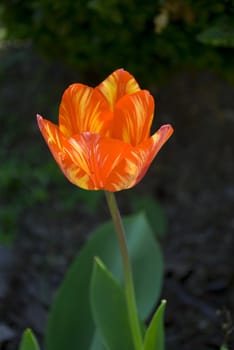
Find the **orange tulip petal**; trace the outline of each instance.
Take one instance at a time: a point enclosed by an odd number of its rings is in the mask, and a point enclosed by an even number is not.
[[[57,162],[59,162],[62,154],[63,152],[63,143],[65,140],[64,136],[61,133],[59,129],[56,125],[40,116],[41,115],[37,115],[38,125],[42,134],[50,149],[53,155]]]
[[[105,187],[106,190],[111,192],[115,192],[123,190],[130,188],[135,181],[136,177],[138,173],[138,163],[134,158],[131,153],[132,149],[117,165],[110,174],[107,180],[106,189]]]
[[[109,105],[111,110],[113,111],[114,105],[120,98],[127,94],[131,94],[137,91],[140,91],[140,88],[134,77],[126,71],[122,69],[118,69],[110,75],[100,84],[95,88],[99,91],[100,91],[105,98]]]
[[[123,69],[119,69],[107,77],[101,84],[94,88],[81,84],[71,84],[63,95],[59,111],[59,127],[38,115],[38,125],[56,161],[64,174],[70,182],[84,189],[93,190],[105,190],[114,192],[130,188],[139,182],[145,174],[155,156],[174,131],[170,125],[164,125],[150,138],[150,131],[154,110],[154,99],[147,90],[141,90],[134,77]]]
[[[132,147],[128,144],[118,140],[107,138],[103,138],[98,134],[86,132],[69,139],[68,142],[70,146],[67,150],[72,161],[86,173],[87,173],[93,184],[93,187],[87,189],[108,189],[108,183],[107,183],[109,175],[122,160],[129,152]]]
[[[131,95],[127,95],[120,99],[117,103],[114,110],[113,127],[112,137],[120,139],[131,144],[135,146],[141,143],[147,139],[150,134],[150,130],[152,122],[154,110],[154,99],[147,90],[141,90]]]
[[[62,132],[67,138],[72,136],[86,131],[99,133],[104,134],[108,131],[110,127],[109,123],[112,117],[108,104],[100,92],[90,87],[86,86],[82,84],[71,84],[65,91],[63,95],[59,111],[59,127]]]
[[[137,147],[130,149],[129,152],[115,168],[108,178],[108,186],[107,190],[114,192],[130,188],[137,184],[143,177],[148,169],[152,161],[163,145],[169,138],[173,132],[173,128],[169,125],[164,125],[150,138],[141,144]]]
[[[171,125],[167,124],[160,127],[160,129],[152,136],[147,140],[141,144],[137,147],[135,149],[133,154],[138,160],[139,169],[139,173],[136,178],[135,182],[133,183],[131,187],[138,183],[144,176],[146,172],[151,164],[153,160],[159,151],[166,142],[169,139],[173,132],[173,129]]]
[[[39,127],[44,138],[49,147],[49,148],[55,159],[60,168],[69,181],[78,186],[82,188],[87,188],[92,186],[92,184],[89,177],[85,171],[74,163],[70,157],[67,149],[69,145],[61,132],[58,127],[54,124],[38,115],[37,118]]]

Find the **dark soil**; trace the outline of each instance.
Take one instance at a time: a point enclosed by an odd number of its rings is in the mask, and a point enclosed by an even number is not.
[[[175,134],[161,152],[146,176],[134,190],[138,193],[151,193],[160,201],[166,212],[170,223],[169,233],[162,242],[165,259],[165,279],[162,297],[168,300],[166,322],[167,350],[198,350],[219,349],[223,341],[227,340],[230,350],[234,347],[234,338],[232,333],[234,313],[234,88],[214,74],[207,72],[180,72],[156,91],[157,105],[155,127],[165,123],[172,123],[175,129]],[[41,204],[24,207],[19,216],[14,244],[10,247],[0,246],[0,350],[16,350],[21,333],[27,327],[31,327],[42,341],[47,313],[56,288],[61,281],[67,267],[95,225],[109,217],[103,200],[103,209],[94,215],[81,205],[69,211],[63,208],[62,200],[52,190],[49,199]],[[59,101],[64,87],[74,81],[79,81],[79,74],[66,69],[57,63],[47,63],[32,52],[30,48],[10,48],[1,52],[2,61],[5,64],[1,72],[1,121],[17,113],[19,124],[10,127],[17,128],[26,121],[27,126],[11,146],[10,156],[16,149],[21,148],[25,154],[36,145],[46,149],[36,127],[34,115],[38,112],[50,119],[56,115],[54,108]],[[46,150],[41,162],[50,157]],[[125,196],[124,192],[117,197]]]

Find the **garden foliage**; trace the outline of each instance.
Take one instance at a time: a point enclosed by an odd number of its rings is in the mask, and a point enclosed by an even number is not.
[[[59,289],[49,314],[45,338],[45,350],[64,350],[69,348],[82,350],[127,349],[134,349],[131,331],[129,325],[123,281],[123,273],[117,238],[114,234],[114,228],[111,222],[107,222],[97,228],[87,243],[80,252],[69,269],[62,284]],[[147,330],[143,322],[149,319],[158,302],[161,291],[163,272],[163,260],[160,247],[144,214],[142,213],[124,218],[124,225],[126,229],[127,243],[132,264],[138,310],[139,316],[142,321],[142,332],[144,336],[144,350],[152,350],[156,345],[158,350],[164,350],[164,328],[163,324],[165,301],[161,303],[150,323]],[[23,335],[19,350],[39,350],[36,339],[30,330],[26,330]]]
[[[123,67],[136,74],[142,82],[153,80],[158,81],[181,67],[210,68],[230,77],[230,72],[234,70],[234,64],[230,54],[234,45],[234,0],[200,0],[196,1],[190,0],[87,0],[74,1],[70,0],[26,0],[22,1],[3,0],[0,9],[1,22],[4,29],[6,38],[28,40],[49,57],[66,62],[89,74],[90,80],[95,80],[98,75],[102,76],[119,67]]]

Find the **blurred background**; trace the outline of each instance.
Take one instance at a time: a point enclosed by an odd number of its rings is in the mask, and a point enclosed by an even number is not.
[[[173,350],[218,349],[222,341],[227,341],[231,350],[234,346],[233,333],[234,313],[234,77],[234,0],[228,0],[85,0],[2,0],[0,4],[0,175],[0,350],[15,350],[25,327],[31,327],[42,341],[48,311],[55,291],[72,259],[97,224],[110,218],[101,192],[82,191],[70,184],[59,171],[38,130],[35,117],[37,112],[49,120],[57,121],[58,106],[64,89],[75,81],[95,86],[114,70],[123,67],[134,75],[142,88],[150,89],[156,100],[156,115],[152,131],[166,123],[172,123],[176,132],[161,151],[142,182],[132,190],[116,194],[123,214],[133,213],[138,209],[147,208],[153,228],[159,233],[165,259],[165,279],[161,297],[168,299],[166,318],[167,349]]]

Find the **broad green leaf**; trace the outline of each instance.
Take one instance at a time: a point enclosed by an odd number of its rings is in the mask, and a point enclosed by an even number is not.
[[[92,340],[92,343],[90,347],[90,350],[105,350],[101,336],[97,330],[97,328],[94,335],[94,336]]]
[[[164,350],[164,313],[166,302],[167,301],[163,300],[158,308],[155,313],[145,334],[144,345],[144,350]]]
[[[222,345],[220,349],[221,350],[228,350],[228,347],[226,345]]]
[[[92,312],[96,326],[100,334],[107,349],[116,350],[134,350],[134,346],[128,316],[126,300],[124,292],[121,286],[117,283],[112,274],[111,274],[100,260],[96,257],[91,280],[91,287],[90,291]]]
[[[26,329],[23,334],[22,339],[21,341],[19,350],[39,350],[39,346],[37,341],[33,333],[30,329]]]
[[[150,225],[158,238],[162,238],[167,234],[168,228],[168,221],[164,211],[162,207],[159,202],[155,200],[152,196],[148,195],[143,195],[145,196],[134,196],[132,202],[134,211],[142,211],[145,213]]]
[[[86,350],[90,349],[95,350],[101,350],[102,348],[96,336],[96,331],[91,312],[89,296],[89,289],[94,257],[98,256],[112,273],[119,282],[123,283],[122,265],[119,253],[117,240],[112,223],[108,222],[100,226],[93,234],[79,254],[68,271],[62,284],[58,291],[49,315],[48,323],[45,340],[46,350],[62,350],[73,349]],[[124,219],[124,225],[126,230],[127,242],[132,264],[134,282],[140,319],[146,319],[151,311],[160,294],[162,282],[163,263],[160,248],[153,236],[153,233],[143,213]]]

